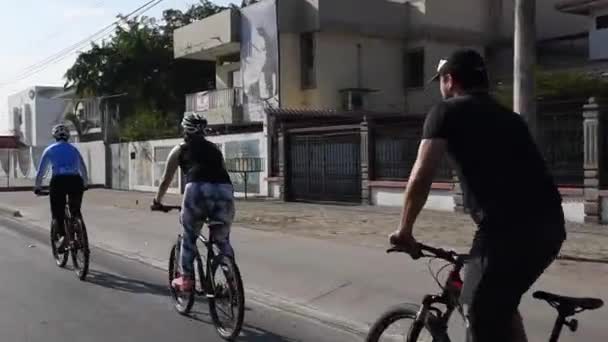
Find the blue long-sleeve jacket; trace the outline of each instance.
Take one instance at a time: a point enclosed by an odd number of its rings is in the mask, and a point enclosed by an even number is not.
[[[44,150],[36,176],[35,186],[38,188],[41,186],[42,180],[47,170],[47,168],[51,163],[52,171],[52,176],[65,175],[80,175],[83,179],[85,186],[88,186],[88,175],[86,166],[80,153],[71,143],[61,141],[53,144],[49,146]]]

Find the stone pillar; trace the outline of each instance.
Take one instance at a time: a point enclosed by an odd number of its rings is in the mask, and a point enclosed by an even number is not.
[[[585,222],[594,223],[600,223],[601,219],[601,200],[599,195],[601,174],[602,138],[602,126],[599,106],[594,97],[590,98],[587,104],[583,106],[583,125],[584,147],[584,202]]]
[[[372,126],[365,118],[360,125],[360,134],[361,138],[360,143],[360,150],[361,154],[360,158],[361,176],[361,204],[372,204],[370,187],[371,173],[370,163],[373,161],[371,148],[373,143],[371,138]]]
[[[287,200],[286,193],[286,183],[285,185],[286,179],[286,143],[285,139],[286,139],[284,126],[281,124],[278,131],[278,149],[279,167],[279,171],[278,175],[280,187],[280,200],[285,201]]]

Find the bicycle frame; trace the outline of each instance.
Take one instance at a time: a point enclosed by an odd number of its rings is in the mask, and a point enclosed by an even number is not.
[[[207,299],[208,298],[214,298],[214,294],[215,292],[213,288],[214,284],[213,283],[211,274],[212,272],[212,261],[216,256],[213,250],[213,239],[211,236],[208,240],[204,235],[200,234],[196,240],[200,240],[206,247],[207,251],[204,276],[200,280],[201,284],[201,288],[205,289]],[[197,251],[198,254],[198,248]]]
[[[448,333],[448,323],[455,310],[459,312],[466,322],[466,318],[459,300],[463,283],[460,276],[460,272],[464,265],[464,257],[458,257],[446,281],[441,294],[437,295],[427,295],[423,297],[422,304],[420,309],[416,317],[416,321],[425,324],[429,326],[429,330],[433,335],[434,341],[451,342]],[[444,311],[436,307],[437,303],[445,306]]]

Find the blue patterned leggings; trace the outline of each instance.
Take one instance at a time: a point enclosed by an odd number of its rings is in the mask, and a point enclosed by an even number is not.
[[[183,226],[183,237],[181,247],[181,272],[184,277],[194,278],[194,269],[193,264],[196,253],[196,242],[205,220],[212,222],[209,233],[222,254],[234,257],[234,252],[229,240],[232,221],[234,220],[235,210],[233,188],[231,184],[218,184],[202,182],[191,182],[186,185],[185,192],[182,205],[181,222]]]

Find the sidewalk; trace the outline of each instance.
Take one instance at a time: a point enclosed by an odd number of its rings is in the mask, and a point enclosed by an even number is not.
[[[415,262],[403,255],[385,255],[386,237],[396,226],[398,210],[387,208],[326,206],[253,200],[238,202],[233,239],[249,298],[266,301],[287,310],[307,310],[320,319],[330,320],[337,317],[363,329],[389,306],[399,302],[410,301],[418,302],[425,293],[436,289],[424,262]],[[148,211],[153,194],[104,190],[92,190],[86,193],[83,210],[93,245],[166,269],[169,248],[180,228],[175,213],[167,214]],[[603,297],[608,286],[608,265],[558,261],[542,279],[538,287],[573,295]],[[474,228],[467,216],[449,213],[425,211],[417,228],[417,238],[434,245],[457,247],[465,252]],[[608,259],[608,235],[603,227],[572,226],[565,252],[578,257]],[[0,205],[19,209],[24,217],[19,220],[47,229],[50,219],[48,198],[35,198],[31,192],[23,193],[0,193]],[[526,318],[539,328],[540,337],[550,329],[549,312],[545,307],[526,299],[523,305],[529,309]],[[603,329],[601,322],[608,320],[608,314],[604,310],[586,321],[586,329]],[[168,196],[166,204],[179,202],[178,196]]]
[[[261,231],[277,232],[361,246],[381,248],[386,247],[388,234],[396,229],[400,216],[400,208],[356,206],[322,205],[299,203],[289,203],[273,200],[253,199],[246,201],[238,201],[235,225]],[[447,246],[467,250],[476,226],[467,215],[455,213],[425,210],[421,215],[415,227],[415,235],[418,240],[431,244]],[[568,238],[562,250],[562,257],[579,258],[604,261],[608,262],[608,226],[568,223]],[[147,212],[153,195],[148,193],[101,190],[87,192],[85,196],[85,204],[108,206],[121,209]],[[18,208],[26,209],[31,200],[29,194],[21,194],[9,195],[10,200],[5,200],[0,193],[0,204],[14,202]],[[171,203],[179,203],[181,197],[168,195],[164,202]]]

